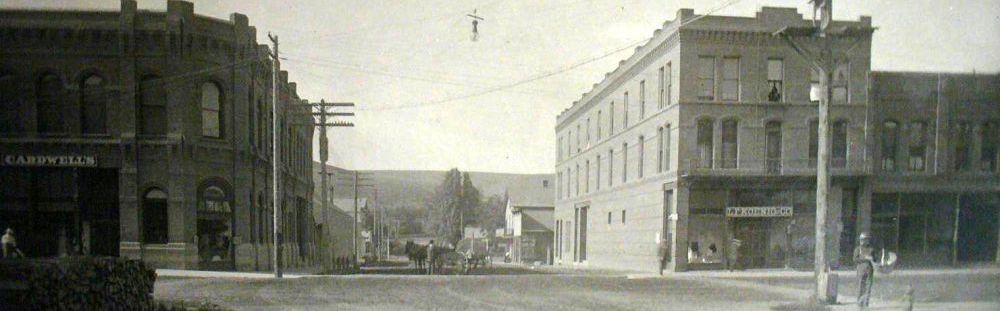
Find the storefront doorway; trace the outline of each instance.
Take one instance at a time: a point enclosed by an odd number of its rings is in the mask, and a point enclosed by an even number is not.
[[[11,228],[15,233],[19,248],[27,257],[53,257],[78,255],[115,256],[119,255],[118,170],[97,168],[1,167],[0,172],[0,215],[0,230]]]
[[[753,218],[735,218],[733,221],[733,235],[737,240],[741,241],[738,251],[738,263],[737,267],[749,269],[768,267],[767,257],[769,241],[770,223],[767,219]]]
[[[998,227],[1000,227],[1000,195],[994,194],[979,193],[973,194],[961,195],[958,227],[957,262],[989,262],[996,261],[998,238]]]
[[[204,183],[199,192],[199,203],[197,213],[197,228],[199,263],[199,269],[206,270],[233,270],[235,266],[233,261],[232,228],[233,220],[230,191],[228,185],[220,181]]]

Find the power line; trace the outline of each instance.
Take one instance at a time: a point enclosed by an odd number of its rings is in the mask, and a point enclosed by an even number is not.
[[[601,55],[550,71],[526,78],[521,80],[480,91],[421,103],[386,107],[366,108],[357,109],[360,111],[383,111],[409,109],[427,107],[479,96],[515,87],[566,72],[605,58],[638,45],[649,40],[645,38],[640,40],[634,41],[622,47],[612,50]],[[730,0],[710,10],[704,14],[683,22],[676,27],[679,28],[701,19],[740,1],[741,0]]]

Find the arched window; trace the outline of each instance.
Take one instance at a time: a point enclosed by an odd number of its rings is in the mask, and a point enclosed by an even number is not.
[[[782,142],[781,121],[770,121],[765,124],[765,162],[766,168],[769,173],[780,173],[781,169],[782,147]]]
[[[714,149],[713,145],[714,127],[714,121],[711,119],[702,119],[698,121],[697,128],[697,146],[698,158],[697,167],[706,168],[711,168],[713,165],[713,157]]]
[[[36,108],[38,127],[38,132],[43,133],[57,133],[65,131],[62,118],[63,110],[59,103],[63,89],[61,79],[53,74],[46,74],[38,80],[36,87]]]
[[[215,83],[209,82],[201,84],[201,104],[202,130],[203,136],[217,138],[221,138],[222,134],[221,125],[222,125],[221,94],[219,89]]]
[[[722,122],[722,141],[721,168],[737,168],[738,146],[738,127],[739,121],[735,119],[727,119]]]
[[[831,155],[831,167],[835,167],[842,168],[847,166],[848,146],[848,123],[844,120],[839,120],[834,123],[832,128]]]
[[[103,87],[104,87],[104,81],[99,75],[90,75],[80,81],[81,99],[81,118],[82,132],[86,134],[102,134],[106,132],[106,104]]]
[[[167,134],[167,110],[166,106],[167,96],[166,92],[158,77],[152,76],[148,76],[141,79],[140,90],[140,122],[139,133],[143,135],[158,136]]]
[[[17,81],[14,75],[10,74],[0,74],[0,133],[4,134],[20,132],[21,128],[21,120],[19,120],[20,102],[18,99],[19,94],[17,85]]]
[[[142,203],[143,233],[143,243],[156,244],[164,244],[168,243],[168,194],[157,187],[149,190],[144,194]]]
[[[920,121],[909,123],[908,136],[909,169],[912,171],[924,171],[926,167],[927,139],[927,127],[926,123]]]

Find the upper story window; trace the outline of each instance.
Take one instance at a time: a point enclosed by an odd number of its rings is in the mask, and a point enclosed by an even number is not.
[[[908,137],[909,171],[924,171],[926,168],[927,138],[927,125],[923,122],[918,121],[909,123]]]
[[[699,86],[698,91],[699,89],[698,98],[700,100],[715,100],[715,77],[716,71],[715,58],[710,56],[699,57],[698,68],[698,75],[697,75]]]
[[[848,122],[844,120],[839,120],[834,123],[832,129],[831,154],[831,166],[841,168],[846,167],[847,163],[848,149]]]
[[[714,120],[707,118],[698,121],[697,126],[697,146],[698,158],[697,167],[706,168],[711,168],[713,165],[713,157],[714,149],[713,145],[714,127]]]
[[[36,107],[38,132],[43,133],[59,133],[67,131],[64,126],[63,113],[64,107],[61,107],[60,102],[61,96],[63,92],[63,87],[60,78],[54,74],[46,74],[39,79],[36,85]]]
[[[166,92],[163,87],[162,83],[156,76],[147,76],[142,79],[140,85],[140,125],[138,130],[141,135],[165,135],[167,131],[167,121]]]
[[[881,143],[881,166],[883,171],[893,171],[897,169],[896,160],[896,155],[898,154],[899,136],[899,126],[897,122],[893,121],[885,121],[882,126]]]
[[[765,168],[770,173],[780,173],[781,169],[782,150],[782,134],[781,127],[782,125],[780,121],[768,121],[765,125],[765,140],[764,144],[765,150],[764,154],[765,158]]]
[[[783,92],[783,87],[784,71],[783,59],[768,59],[767,64],[767,86],[768,92],[767,99],[771,102],[780,102],[784,99]]]
[[[20,104],[17,80],[13,74],[0,74],[0,133],[15,133],[21,131],[22,121],[20,118]]]
[[[222,138],[222,130],[221,126],[222,118],[221,92],[216,84],[212,82],[206,82],[201,85],[201,105],[202,127],[202,135],[207,137]]]
[[[954,169],[958,171],[969,171],[972,167],[970,159],[971,155],[971,148],[972,130],[968,122],[961,121],[956,123],[954,136],[955,140],[954,161]]]
[[[602,155],[598,154],[595,163],[596,167],[595,172],[596,170],[595,177],[595,186],[596,190],[600,190],[601,186],[601,156]]]
[[[660,145],[659,152],[661,155],[659,161],[660,172],[669,171],[670,169],[670,164],[671,136],[671,125],[667,123],[661,130],[659,137]]]
[[[982,129],[981,135],[982,139],[982,144],[980,162],[980,168],[984,171],[995,172],[1000,170],[1000,121],[994,120],[985,123]]]
[[[607,177],[609,187],[613,185],[613,181],[614,175],[613,177],[614,157],[614,150],[612,149],[608,151],[608,179]]]
[[[562,172],[558,172],[556,178],[556,182],[557,190],[556,188],[557,197],[561,199],[563,197],[562,194],[562,182],[563,176]]]
[[[590,160],[586,160],[584,168],[585,168],[584,183],[584,189],[585,193],[589,193],[590,191],[590,177],[591,173],[590,166]]]
[[[721,100],[738,101],[739,99],[740,80],[739,76],[740,70],[740,58],[736,57],[727,57],[723,59]]]
[[[581,128],[581,124],[577,123],[576,146],[576,153],[579,153],[582,149],[582,139]]]
[[[81,96],[81,118],[82,132],[86,134],[102,134],[106,132],[106,100],[104,94],[104,81],[99,75],[90,75],[82,80],[80,84]]]
[[[722,141],[721,168],[737,168],[738,146],[738,120],[734,119],[727,119],[722,122]]]
[[[610,101],[609,112],[609,137],[613,135],[614,135],[615,131],[614,132],[615,126],[614,127],[615,121],[615,105],[614,101]]]
[[[629,93],[626,91],[623,96],[623,104],[622,102],[623,110],[623,130],[629,127]]]
[[[628,178],[627,170],[628,166],[628,145],[627,143],[623,143],[622,148],[622,183],[623,183],[627,182]]]
[[[819,71],[814,68],[810,70],[810,87],[809,92],[810,98],[810,102],[814,103],[818,103],[822,97],[825,91],[821,86],[821,79]]]
[[[644,153],[645,153],[644,149],[645,141],[644,136],[639,136],[638,140],[637,149],[638,147],[637,156],[637,177],[641,179],[644,174]]]
[[[589,146],[590,146],[591,140],[591,127],[590,118],[587,118],[585,122],[586,134],[586,145]]]
[[[662,109],[670,104],[670,100],[671,80],[671,63],[668,62],[665,66],[659,68],[658,77],[659,82],[658,99],[658,108]]]
[[[640,100],[639,115],[640,120],[645,119],[646,95],[645,80],[641,80],[639,86],[639,96]]]
[[[833,80],[833,103],[848,103],[849,97],[849,64],[838,64],[834,71]]]
[[[596,124],[596,138],[599,142],[602,138],[602,111],[598,109],[597,115]]]

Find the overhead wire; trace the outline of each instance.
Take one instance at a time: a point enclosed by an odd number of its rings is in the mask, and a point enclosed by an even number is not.
[[[404,105],[380,107],[359,107],[357,111],[384,111],[419,108],[438,105],[458,100],[466,99],[483,95],[515,87],[563,73],[611,56],[650,40],[645,38],[631,42],[624,46],[611,50],[596,57],[591,58],[549,71],[534,75],[524,79],[490,88],[480,91],[419,103]],[[678,29],[701,19],[727,7],[737,3],[742,0],[729,0],[703,14],[682,22],[681,24],[676,27]]]

